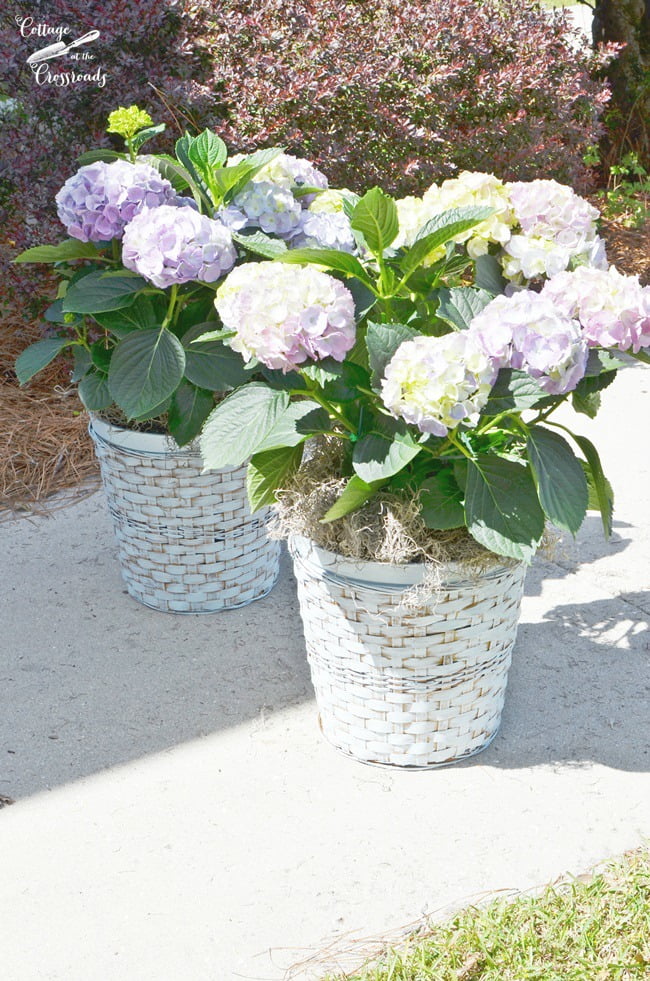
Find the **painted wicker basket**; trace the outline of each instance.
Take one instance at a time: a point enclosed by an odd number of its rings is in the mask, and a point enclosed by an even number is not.
[[[207,613],[243,606],[266,595],[278,579],[280,546],[266,535],[267,512],[249,513],[246,492],[246,466],[202,473],[203,464],[196,447],[180,448],[164,435],[141,433],[114,427],[93,416],[89,429],[99,459],[103,484],[116,535],[122,572],[129,594],[140,603],[157,610],[175,613]]]
[[[297,536],[290,540],[309,662],[323,734],[336,748],[362,762],[421,769],[448,764],[481,752],[491,741],[499,729],[513,645],[516,637],[526,568],[523,564],[499,566],[477,578],[457,564],[449,566],[440,589],[412,609],[404,604],[404,591],[422,580],[423,566],[414,564],[401,567],[381,563],[348,561]]]

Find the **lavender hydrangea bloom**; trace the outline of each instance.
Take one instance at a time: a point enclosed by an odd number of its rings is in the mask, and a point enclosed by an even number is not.
[[[325,212],[313,212],[308,210],[302,212],[298,226],[291,236],[289,244],[291,248],[299,248],[303,247],[332,249],[345,252],[352,253],[356,252],[356,243],[349,218],[342,212],[331,213]]]
[[[215,304],[224,326],[237,334],[227,342],[248,361],[255,357],[268,367],[286,372],[310,359],[319,360],[330,356],[340,362],[354,345],[356,336],[354,302],[350,291],[334,278],[311,267],[291,267],[271,261],[238,265],[218,289]]]
[[[598,210],[577,194],[570,187],[548,179],[538,179],[528,182],[514,182],[507,185],[516,217],[524,234],[555,240],[570,247],[574,247],[586,240],[590,241],[596,236],[596,221],[599,216]]]
[[[563,272],[548,281],[541,292],[564,314],[580,321],[588,346],[614,347],[624,351],[630,349],[636,353],[643,347],[650,346],[650,287],[641,287],[637,276],[623,275],[614,267],[604,270],[580,266],[575,272]]]
[[[191,197],[177,195],[172,199],[165,203],[175,207],[187,207],[198,212],[198,207],[196,201]]]
[[[143,208],[153,208],[173,202],[178,198],[170,182],[163,178],[158,170],[146,163],[137,162],[133,164],[122,159],[109,163],[101,161],[81,167],[63,186],[55,197],[59,218],[71,236],[84,242],[93,241],[105,241],[121,238],[125,227]]]
[[[563,394],[574,389],[585,373],[588,351],[588,347],[578,322],[560,311],[549,298],[530,290],[523,290],[510,296],[498,296],[473,320],[468,331],[492,360],[497,368],[506,367],[524,371],[536,379],[541,388],[550,394]]]
[[[299,202],[295,200],[290,190],[268,181],[251,181],[241,192],[234,197],[230,204],[218,211],[217,215],[226,226],[237,231],[247,228],[258,228],[267,233],[272,233],[284,238],[289,237],[298,227],[302,210]]]
[[[188,207],[161,206],[142,211],[126,227],[123,240],[123,262],[126,267],[140,274],[160,288],[195,280],[207,283],[215,282],[231,269],[236,260],[236,253],[229,230],[219,222],[200,214]]]

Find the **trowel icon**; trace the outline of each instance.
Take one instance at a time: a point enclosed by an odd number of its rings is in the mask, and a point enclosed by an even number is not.
[[[37,63],[64,55],[69,51],[83,44],[89,43],[97,39],[100,35],[100,30],[93,30],[68,44],[62,41],[57,42],[31,54],[27,59],[27,64],[32,65]]]

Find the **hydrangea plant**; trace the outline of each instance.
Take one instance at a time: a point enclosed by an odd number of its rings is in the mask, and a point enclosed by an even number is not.
[[[46,312],[50,336],[33,344],[17,358],[16,373],[23,384],[60,353],[74,355],[73,377],[85,406],[92,412],[109,412],[133,427],[152,419],[182,446],[196,437],[219,394],[265,376],[255,340],[224,345],[221,340],[196,341],[219,324],[214,292],[233,267],[248,282],[274,256],[300,244],[357,247],[345,214],[311,213],[310,207],[327,186],[327,178],[307,161],[284,153],[280,148],[229,157],[225,143],[212,131],[178,139],[175,155],[138,155],[145,143],[164,129],[136,106],[119,108],[109,115],[108,131],[124,138],[126,153],[98,149],[82,156],[79,168],[56,194],[57,213],[70,238],[58,245],[31,248],[14,261],[52,263],[61,280],[57,299]],[[301,341],[276,344],[275,357],[266,359],[274,370],[314,356],[343,356],[354,339],[354,317],[347,289],[314,269],[297,275],[284,317],[301,321]],[[275,332],[284,314],[264,296],[258,305],[270,315],[269,334]],[[314,314],[317,298],[329,312]],[[303,302],[304,312],[288,309]]]
[[[549,522],[575,535],[589,508],[599,509],[606,533],[611,529],[613,495],[594,444],[553,417],[564,403],[593,418],[598,410],[601,391],[613,381],[624,357],[650,361],[650,288],[605,266],[593,208],[570,189],[547,180],[507,185],[486,174],[463,174],[415,199],[395,200],[376,187],[360,198],[341,198],[356,244],[355,251],[310,247],[286,251],[264,266],[264,283],[236,268],[218,288],[216,303],[224,328],[210,335],[268,367],[281,369],[275,378],[237,389],[210,413],[199,441],[207,468],[249,464],[249,496],[253,509],[273,502],[299,469],[307,440],[324,433],[341,446],[339,478],[346,479],[342,491],[320,520],[328,524],[366,505],[379,491],[417,501],[424,526],[435,531],[464,527],[488,551],[516,560],[530,561]],[[517,239],[561,253],[561,261],[510,270],[511,243]],[[317,289],[298,284],[314,266],[321,270]]]

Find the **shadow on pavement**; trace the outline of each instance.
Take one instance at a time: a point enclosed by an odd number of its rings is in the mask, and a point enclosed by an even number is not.
[[[20,798],[242,723],[313,698],[290,561],[284,552],[279,582],[269,596],[240,610],[205,616],[173,616],[146,609],[126,595],[118,570],[112,533],[100,497],[93,497],[49,521],[17,526],[5,552],[2,622],[5,648],[0,657],[0,795]],[[647,633],[642,632],[643,607],[650,609],[649,594],[632,590],[618,599],[541,608],[539,623],[522,622],[516,647],[501,735],[476,762],[512,767],[540,764],[595,761],[626,769],[646,769],[650,760],[649,659]],[[590,516],[577,544],[551,562],[536,562],[526,581],[529,605],[543,604],[542,590],[564,588],[553,582],[594,561],[606,568],[609,556],[618,561],[611,573],[620,572],[620,553],[631,540],[623,535],[629,526],[618,522],[613,540],[604,541],[598,518]]]
[[[580,569],[601,561],[612,562],[632,543],[635,530],[633,526],[623,521],[614,520],[612,535],[608,540],[605,536],[600,517],[595,514],[588,514],[575,541],[568,532],[563,532],[560,540],[551,548],[549,556],[545,558],[539,553],[526,578],[525,596],[540,596],[543,580],[564,578]]]
[[[572,603],[548,609],[541,623],[522,623],[519,628],[500,733],[491,747],[476,760],[482,764],[518,768],[540,765],[597,763],[629,771],[650,771],[650,629],[644,609],[650,608],[650,592],[635,592],[588,603]]]
[[[90,561],[80,556],[65,578],[53,574],[41,618],[35,608],[31,621],[17,625],[10,648],[0,655],[0,793],[16,799],[244,722],[313,697],[290,562],[286,553],[282,556],[280,581],[268,596],[244,608],[211,615],[174,616],[146,609],[126,595],[109,550]]]

